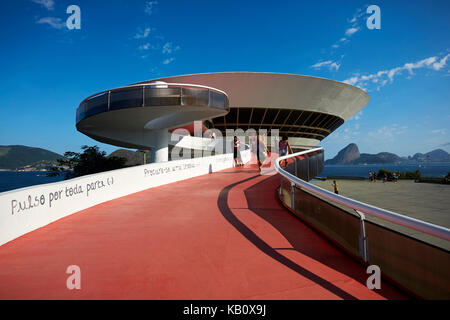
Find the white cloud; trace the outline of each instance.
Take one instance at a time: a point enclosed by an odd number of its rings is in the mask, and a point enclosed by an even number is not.
[[[54,1],[52,0],[30,0],[33,2],[41,5],[47,9],[48,10],[54,10]]]
[[[157,4],[159,3],[156,1],[146,1],[145,6],[145,13],[148,13],[146,14],[151,15],[153,11],[153,7]]]
[[[445,129],[438,129],[430,131],[434,134],[442,134],[442,135],[446,134],[447,130]]]
[[[400,74],[403,69],[404,68],[399,67],[397,67],[392,69],[387,72],[387,76],[392,84],[394,77],[396,74]]]
[[[378,140],[389,141],[393,141],[394,135],[394,134],[390,127],[384,126],[375,131],[370,131],[369,130],[368,135],[371,139]]]
[[[352,18],[352,19],[348,21],[354,26],[356,26],[358,22],[358,21],[365,13],[365,9],[363,10],[362,8],[358,8]]]
[[[150,47],[150,43],[146,43],[138,47],[139,50],[148,50]]]
[[[169,64],[176,59],[174,58],[170,57],[172,58],[168,58],[163,61],[163,64],[167,65],[168,64]]]
[[[148,27],[143,30],[144,31],[139,30],[137,34],[135,34],[134,38],[136,39],[140,39],[147,38],[149,35],[151,31],[152,30]]]
[[[336,71],[339,70],[340,66],[341,65],[336,63],[336,62],[332,62],[334,63],[330,64],[330,70],[335,69]]]
[[[361,119],[363,112],[362,110],[360,111],[350,118],[349,121],[353,120],[357,120]],[[359,129],[359,124],[355,124],[355,128],[358,129]]]
[[[173,46],[172,42],[168,42],[163,45],[162,52],[164,54],[170,54],[180,49],[180,47],[178,46]]]
[[[387,141],[386,140],[392,141],[396,135],[400,135],[406,133],[407,126],[405,126],[399,127],[398,124],[392,124],[388,126],[383,126],[377,130],[368,132],[368,136],[372,139]]]
[[[402,67],[405,69],[412,75],[414,74],[413,70],[416,69],[425,67],[429,67],[433,65],[437,59],[437,58],[435,55],[434,57],[430,57],[422,60],[415,63],[407,63]],[[447,55],[445,58],[441,59],[441,63],[442,61],[444,66],[445,65]],[[441,67],[434,69],[437,70],[438,70],[443,67],[442,66]]]
[[[319,68],[321,67],[332,63],[332,61],[326,61],[322,62],[319,62],[311,66],[314,68]]]
[[[345,83],[352,85],[356,85],[358,81],[358,77],[357,76],[353,76],[355,77],[352,77],[343,81]]]
[[[446,64],[447,60],[450,55],[450,54],[447,54],[446,56],[442,58],[439,62],[434,62],[432,66],[433,69],[437,71],[443,68]]]
[[[156,29],[148,27],[144,29],[139,28],[137,33],[132,37],[138,40],[137,52],[136,56],[145,59],[149,57],[150,53],[155,53],[161,55],[162,57],[161,63],[165,65],[172,63],[176,59],[172,56],[176,51],[180,50],[180,45],[174,45],[173,42],[167,41],[163,41],[164,37],[160,35],[155,34]],[[152,1],[153,6],[157,1]]]
[[[392,68],[388,70],[382,70],[372,74],[359,76],[360,75],[355,75],[343,81],[343,82],[351,85],[355,85],[361,87],[366,85],[370,82],[377,84],[377,90],[386,85],[388,81],[393,84],[394,78],[402,74],[404,70],[408,71],[409,75],[414,75],[413,70],[417,69],[426,68],[432,69],[438,71],[445,67],[448,58],[450,54],[448,54],[440,59],[436,56],[430,57],[416,62],[410,63],[406,63],[402,66]]]
[[[341,37],[338,41],[331,45],[331,49],[335,50],[350,42],[349,38],[354,34],[360,30],[361,30],[360,24],[361,20],[365,13],[365,9],[363,10],[362,8],[358,8],[352,18],[347,20],[350,24],[345,31],[345,36]],[[342,63],[342,57],[339,62],[334,64],[330,63],[329,67],[331,71],[333,68],[336,72],[340,67]]]
[[[339,70],[340,66],[341,65],[337,63],[330,60],[327,61],[319,62],[311,66],[312,68],[319,69],[326,66],[327,67],[328,67],[330,71],[334,69],[335,71]]]
[[[61,29],[65,27],[66,24],[60,18],[50,17],[45,17],[40,19],[35,23],[42,24],[47,24],[53,28],[57,29]]]
[[[351,36],[352,35],[361,29],[358,27],[354,28],[356,27],[350,27],[352,28],[348,28],[345,32],[346,37],[347,36]]]
[[[335,49],[339,47],[338,43],[342,42],[346,43],[349,42],[349,37],[350,37],[361,29],[359,25],[361,18],[365,14],[365,10],[361,9],[363,8],[358,8],[353,16],[350,20],[346,20],[350,23],[350,26],[346,29],[345,33],[345,37],[341,37],[341,39],[336,43],[332,45],[332,48],[336,48]]]

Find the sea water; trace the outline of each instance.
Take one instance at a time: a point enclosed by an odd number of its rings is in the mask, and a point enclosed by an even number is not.
[[[324,170],[317,176],[320,177],[334,176],[341,177],[361,177],[368,178],[370,171],[378,172],[381,169],[398,172],[414,171],[419,170],[423,178],[424,177],[445,177],[450,171],[450,162],[434,162],[436,163],[416,164],[385,164],[351,165],[325,165]]]
[[[25,187],[42,184],[60,181],[64,180],[65,174],[63,173],[57,176],[47,176],[48,171],[18,171],[20,172],[12,171],[0,171],[0,192],[2,192]]]

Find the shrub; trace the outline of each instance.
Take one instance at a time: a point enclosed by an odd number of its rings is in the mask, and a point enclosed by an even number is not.
[[[421,174],[419,170],[417,170],[413,172],[412,171],[400,172],[396,172],[397,174],[398,179],[414,179],[416,180],[421,178]],[[386,173],[388,181],[393,179],[393,174],[396,173],[385,169],[381,169],[378,171],[377,178],[379,180],[383,179]]]
[[[117,157],[106,157],[106,152],[100,151],[98,146],[94,146],[90,147],[85,145],[80,148],[84,151],[79,153],[69,151],[64,154],[65,159],[58,161],[61,166],[67,166],[73,170],[67,173],[66,174],[65,179],[70,179],[75,177],[117,169],[125,167],[126,159]]]
[[[419,170],[415,170],[414,172],[410,171],[406,171],[405,176],[405,178],[412,179],[419,179],[421,178],[421,174]]]

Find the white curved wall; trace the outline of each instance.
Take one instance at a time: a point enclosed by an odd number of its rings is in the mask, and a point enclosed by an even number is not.
[[[150,188],[210,173],[232,167],[233,163],[233,154],[223,154],[209,157],[180,160],[161,163],[156,163],[95,174],[60,182],[41,185],[0,193],[0,245],[66,216],[98,204]],[[250,161],[250,152],[247,150],[242,152],[243,162]]]

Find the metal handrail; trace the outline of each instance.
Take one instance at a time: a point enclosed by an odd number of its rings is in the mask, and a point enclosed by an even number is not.
[[[336,194],[307,182],[297,177],[280,167],[280,161],[318,151],[324,148],[319,147],[280,157],[275,160],[275,168],[278,173],[298,187],[323,198],[329,201],[337,203],[359,212],[385,220],[401,226],[419,231],[423,233],[437,237],[445,240],[450,241],[450,229],[430,223],[396,213],[367,204]]]

